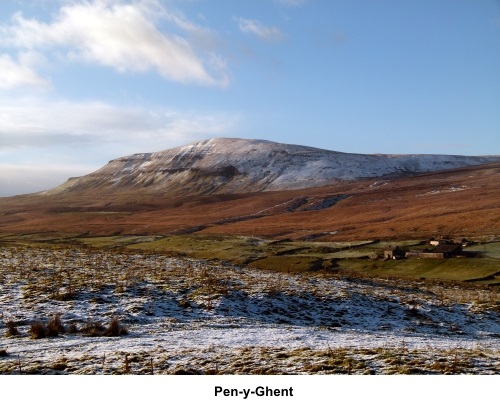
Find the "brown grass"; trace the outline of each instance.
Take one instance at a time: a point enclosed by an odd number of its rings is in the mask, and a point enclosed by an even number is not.
[[[107,329],[103,326],[101,322],[92,320],[88,320],[83,330],[84,334],[90,337],[93,337],[102,336],[103,332]]]
[[[18,332],[17,326],[15,322],[11,320],[10,320],[6,322],[6,324],[7,330],[5,336],[6,337],[18,336],[19,334],[19,330]]]
[[[0,199],[0,228],[5,232],[56,232],[69,234],[90,232],[94,235],[127,234],[157,234],[191,232],[226,235],[259,235],[271,238],[297,238],[323,234],[322,240],[361,240],[379,238],[416,239],[441,234],[476,236],[500,234],[498,195],[500,191],[500,164],[491,164],[389,181],[378,187],[371,187],[373,180],[350,182],[319,188],[287,191],[243,194],[171,197],[167,195],[132,193],[72,193],[50,196],[30,195]],[[317,211],[290,211],[289,201],[302,198],[316,199],[337,194],[351,195],[330,208]],[[449,191],[459,186],[461,191]]]
[[[49,337],[54,337],[59,336],[60,333],[64,333],[67,331],[66,330],[62,323],[60,316],[60,314],[55,314],[48,322],[46,328],[46,335]]]
[[[119,319],[115,316],[110,322],[110,323],[104,332],[104,336],[113,337],[124,335],[127,335],[128,333],[127,329],[123,326],[120,323]]]
[[[30,333],[32,338],[35,339],[41,339],[46,337],[47,336],[46,331],[46,327],[42,322],[36,321],[31,324],[30,329]]]

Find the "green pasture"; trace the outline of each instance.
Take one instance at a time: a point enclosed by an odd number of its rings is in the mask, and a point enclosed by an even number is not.
[[[472,282],[492,285],[500,283],[500,260],[485,258],[452,258],[450,259],[418,259],[390,260],[386,261],[380,260],[342,260],[337,263],[341,271],[348,273],[355,272],[366,275],[381,277],[391,277],[415,279]]]
[[[171,255],[218,261],[282,272],[310,272],[325,271],[369,277],[391,277],[405,279],[416,279],[454,281],[492,285],[500,285],[500,242],[479,243],[464,249],[470,252],[474,252],[479,256],[469,258],[382,260],[382,252],[390,246],[400,246],[409,249],[425,249],[425,241],[416,240],[396,241],[380,241],[318,242],[311,241],[269,240],[253,237],[219,236],[195,234],[162,236],[158,235],[143,236],[137,235],[124,235],[97,237],[81,235],[70,235],[28,234],[22,235],[0,234],[0,244],[17,244],[37,246],[51,246],[55,248],[75,244],[101,249],[123,249],[162,253]]]

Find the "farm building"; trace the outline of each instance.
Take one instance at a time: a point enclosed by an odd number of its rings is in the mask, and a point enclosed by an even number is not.
[[[462,246],[463,247],[471,246],[474,243],[470,241],[465,238],[462,238],[460,242],[460,243]]]
[[[432,251],[434,253],[439,254],[443,254],[443,258],[450,258],[461,254],[462,252],[462,246],[459,244],[451,244],[449,245],[443,245],[439,246]]]
[[[452,245],[454,244],[453,240],[444,238],[439,238],[441,239],[434,239],[429,241],[429,244],[432,246]]]
[[[405,258],[405,253],[402,249],[397,246],[394,248],[384,250],[384,258],[387,259],[392,259],[397,260]]]
[[[448,245],[441,245],[432,250],[425,249],[424,251],[412,251],[406,253],[406,258],[435,258],[440,259],[447,258],[451,258],[461,254],[462,252],[462,246],[459,244],[452,244]]]

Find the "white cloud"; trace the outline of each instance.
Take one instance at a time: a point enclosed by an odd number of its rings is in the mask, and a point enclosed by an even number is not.
[[[231,131],[238,121],[238,116],[230,114],[210,114],[174,111],[158,107],[151,109],[140,107],[125,107],[115,106],[101,102],[76,102],[35,99],[0,99],[0,151],[4,151],[22,148],[34,148],[52,146],[65,146],[77,143],[98,147],[102,147],[108,144],[121,144],[120,150],[134,152],[160,150],[176,144],[201,138],[223,136]]]
[[[171,13],[156,0],[138,0],[130,3],[122,0],[93,0],[82,2],[70,2],[62,7],[52,22],[48,23],[25,18],[21,12],[14,15],[11,26],[0,27],[0,43],[22,49],[56,49],[63,52],[72,60],[83,61],[111,67],[121,72],[143,72],[154,70],[167,79],[183,83],[193,82],[205,85],[226,85],[228,80],[223,64],[213,64],[214,56],[210,49],[198,49],[198,54],[188,40],[177,34],[164,32],[158,28],[158,21],[167,21],[184,31],[192,33],[203,30],[178,13]]]
[[[33,87],[46,88],[50,87],[50,82],[47,80],[42,78],[28,65],[20,61],[13,60],[11,56],[7,54],[0,54],[0,89],[11,89],[22,86],[29,86]]]
[[[278,41],[283,39],[283,34],[279,28],[270,26],[265,26],[256,20],[252,20],[240,18],[236,21],[238,21],[239,28],[242,32],[247,33],[253,34],[266,41]]]

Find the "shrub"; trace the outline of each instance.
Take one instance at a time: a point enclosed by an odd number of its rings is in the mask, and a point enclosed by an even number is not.
[[[86,325],[82,331],[84,334],[90,337],[106,336],[110,337],[114,336],[127,335],[128,333],[127,329],[121,325],[119,319],[116,317],[112,318],[112,319],[107,327],[104,327],[101,322],[97,321],[93,321],[89,320]],[[76,325],[72,324],[72,326],[76,331]]]
[[[51,368],[54,370],[58,371],[62,371],[66,369],[68,367],[67,362],[67,358],[63,357],[56,362],[51,365]]]
[[[105,336],[117,336],[129,334],[126,328],[121,325],[118,318],[114,317],[110,322],[110,323],[104,333]]]
[[[30,329],[31,337],[34,339],[38,339],[45,338],[46,336],[46,329],[45,325],[41,322],[37,321],[37,322],[32,323]]]
[[[101,322],[89,320],[86,325],[84,329],[84,332],[87,336],[92,337],[101,336],[105,329]]]
[[[55,314],[48,322],[46,328],[46,335],[49,337],[54,337],[59,335],[59,333],[65,333],[65,329],[62,323],[60,318],[60,314]]]
[[[7,351],[4,349],[0,349],[0,357],[7,357],[8,355]]]
[[[79,330],[77,324],[75,322],[71,322],[69,326],[68,332],[72,334],[75,334],[79,332]]]
[[[5,335],[7,337],[15,336],[19,335],[19,332],[16,325],[14,321],[10,320],[6,322],[7,331]]]

